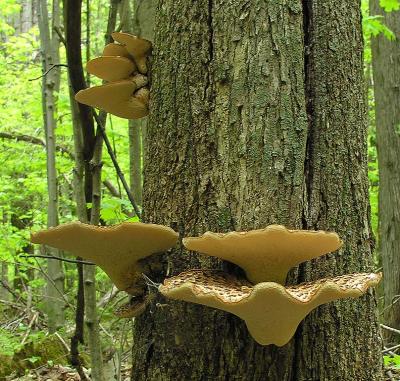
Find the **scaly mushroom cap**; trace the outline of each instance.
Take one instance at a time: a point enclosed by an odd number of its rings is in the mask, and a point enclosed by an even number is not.
[[[352,274],[330,278],[321,279],[315,282],[304,283],[299,285],[288,287],[272,282],[260,283],[254,286],[247,282],[243,282],[223,272],[207,270],[190,270],[179,275],[165,280],[159,289],[166,297],[204,305],[232,313],[244,320],[251,335],[259,344],[264,345],[274,344],[278,346],[284,346],[293,336],[297,327],[307,314],[319,305],[342,298],[361,296],[369,287],[377,285],[381,278],[381,274],[367,273]]]
[[[107,112],[122,118],[131,119],[137,119],[146,116],[148,113],[148,107],[132,95],[137,88],[136,84],[130,80],[123,80],[121,81],[113,82],[98,86],[93,87],[79,91],[75,96],[75,98],[78,102],[101,109]]]
[[[72,254],[89,260],[100,266],[108,275],[118,289],[133,293],[134,285],[141,277],[141,268],[137,261],[155,253],[162,252],[174,246],[179,235],[170,228],[160,225],[139,223],[124,223],[109,227],[94,226],[77,222],[72,222],[32,234],[31,239],[32,243],[43,244],[70,252]]]
[[[104,56],[119,56],[131,59],[131,56],[123,45],[115,43],[110,43],[105,46],[105,47],[102,54]]]
[[[146,56],[151,48],[151,42],[149,41],[127,33],[118,32],[114,32],[112,35],[113,39],[123,45],[129,53],[134,59],[139,71],[143,74],[147,73]]]
[[[128,78],[134,71],[136,68],[135,64],[129,59],[124,57],[108,56],[103,56],[92,59],[86,63],[86,69],[89,73],[94,75],[102,79],[110,82],[117,81]]]
[[[199,252],[210,256],[214,256],[233,263],[241,267],[245,270],[247,278],[253,283],[268,282],[275,282],[284,284],[289,270],[300,263],[320,256],[336,250],[342,246],[342,242],[336,233],[329,233],[324,231],[290,230],[280,225],[270,225],[264,229],[242,232],[217,233],[207,232],[200,237],[188,237],[183,239],[184,246],[189,250]]]

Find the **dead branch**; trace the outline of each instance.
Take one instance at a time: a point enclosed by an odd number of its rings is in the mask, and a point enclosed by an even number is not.
[[[127,183],[124,175],[118,163],[112,148],[104,127],[103,124],[98,115],[93,109],[92,111],[93,115],[96,121],[98,127],[102,135],[105,145],[106,143],[107,150],[112,161],[116,171],[124,187],[126,193],[134,209],[137,216],[141,219],[141,213],[135,201],[133,196]]]
[[[391,332],[393,332],[399,334],[400,334],[400,330],[393,328],[383,324],[380,324],[380,327]]]
[[[38,145],[45,147],[46,146],[45,142],[41,139],[33,136],[22,134],[10,133],[4,132],[0,132],[0,138],[9,139],[11,140],[22,141],[33,144]],[[68,156],[73,160],[74,159],[74,155],[66,148],[62,146],[58,145],[57,144],[56,149],[57,151],[67,155]]]
[[[52,70],[57,67],[68,67],[68,65],[64,64],[54,64],[40,76],[35,78],[30,79],[27,81],[32,81],[40,79],[44,77]]]
[[[96,265],[93,263],[88,261],[76,260],[68,259],[60,257],[48,255],[21,255],[18,257],[29,258],[39,258],[52,259],[65,262],[72,263],[79,263],[87,265]]]

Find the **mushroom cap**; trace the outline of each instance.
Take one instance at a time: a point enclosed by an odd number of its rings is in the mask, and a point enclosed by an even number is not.
[[[75,98],[78,102],[101,109],[107,112],[122,118],[131,119],[137,119],[146,116],[148,113],[148,107],[138,99],[133,96],[133,94],[137,87],[135,83],[130,80],[121,80],[123,81],[111,82],[100,86],[96,86],[79,91],[75,96]]]
[[[200,237],[188,237],[183,239],[183,244],[188,250],[197,251],[203,254],[216,257],[233,263],[241,267],[245,270],[247,278],[253,283],[266,282],[275,282],[284,284],[289,270],[300,263],[320,256],[336,250],[342,246],[342,242],[336,233],[321,231],[297,230],[290,230],[280,225],[270,225],[265,228],[246,232],[213,233],[208,231]]]
[[[103,227],[85,224],[78,222],[72,222],[32,234],[31,243],[43,244],[67,251],[74,255],[92,261],[104,270],[119,290],[128,291],[141,276],[141,268],[137,261],[155,253],[162,252],[174,246],[179,235],[170,228],[165,226],[152,224],[125,222],[115,226]]]
[[[369,287],[377,285],[381,278],[381,274],[367,273],[360,273],[322,279],[315,282],[304,283],[296,286],[286,287],[274,282],[265,282],[252,286],[247,282],[240,281],[232,276],[220,271],[202,270],[190,270],[179,275],[165,280],[159,289],[166,297],[204,305],[232,313],[244,320],[251,336],[261,345],[274,344],[278,346],[284,346],[292,338],[299,324],[307,314],[321,304],[344,298],[361,296]]]
[[[146,54],[150,51],[151,47],[151,42],[128,33],[117,32],[112,33],[112,38],[116,41],[123,45],[129,53],[134,59],[139,71],[144,74],[147,72],[146,59]]]
[[[116,43],[108,43],[104,48],[102,55],[105,56],[119,56],[127,58],[131,58],[131,56],[123,45]]]
[[[136,68],[135,64],[129,59],[124,57],[116,56],[103,56],[92,59],[86,63],[86,69],[89,73],[94,75],[104,80],[111,82],[116,81],[127,78],[133,73]]]

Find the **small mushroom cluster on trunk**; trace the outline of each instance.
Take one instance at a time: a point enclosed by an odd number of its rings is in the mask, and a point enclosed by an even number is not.
[[[107,82],[100,86],[96,86],[79,91],[74,98],[79,102],[100,109],[117,116],[128,119],[138,119],[148,115],[149,99],[149,93],[147,71],[147,57],[151,50],[151,42],[127,33],[113,32],[112,37],[116,42],[108,44],[104,49],[102,56],[91,60],[87,63],[86,68],[88,72]]]
[[[217,233],[207,232],[203,236],[183,238],[183,244],[188,250],[219,258],[240,266],[246,274],[246,279],[239,278],[220,270],[189,270],[165,280],[158,289],[165,297],[203,305],[219,309],[233,314],[244,320],[251,335],[261,345],[274,344],[280,346],[285,345],[294,334],[299,324],[309,312],[322,304],[344,298],[362,296],[369,287],[377,285],[382,277],[380,273],[359,273],[321,279],[293,286],[285,286],[287,273],[294,266],[336,250],[343,245],[337,234],[322,231],[290,230],[280,225],[271,225],[263,229],[241,232]],[[92,261],[103,269],[117,287],[131,295],[130,302],[114,311],[117,316],[131,318],[143,313],[152,299],[143,275],[152,272],[145,259],[155,253],[164,252],[173,247],[178,239],[178,234],[167,226],[141,223],[125,223],[108,227],[103,227],[74,222],[32,234],[30,241],[55,247]]]

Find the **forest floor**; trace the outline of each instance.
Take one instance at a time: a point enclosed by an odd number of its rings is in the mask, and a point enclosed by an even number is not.
[[[385,377],[386,375],[385,381],[400,381],[400,368],[392,367],[389,367],[385,368]]]
[[[81,379],[77,372],[74,369],[57,365],[52,367],[43,367],[39,370],[35,370],[31,371],[26,375],[22,377],[12,378],[7,378],[7,381],[29,381],[33,380],[40,381],[81,381]],[[385,370],[385,381],[400,381],[400,368],[388,367]],[[131,369],[128,367],[124,367],[121,372],[121,381],[129,381]]]
[[[77,371],[69,367],[59,365],[55,365],[51,367],[44,366],[38,369],[29,371],[25,376],[11,376],[6,378],[6,381],[33,381],[31,380],[40,381],[82,381]],[[121,381],[129,381],[130,379],[131,368],[127,366],[123,366],[121,373]],[[90,380],[89,372],[85,373],[87,376],[88,380]]]

